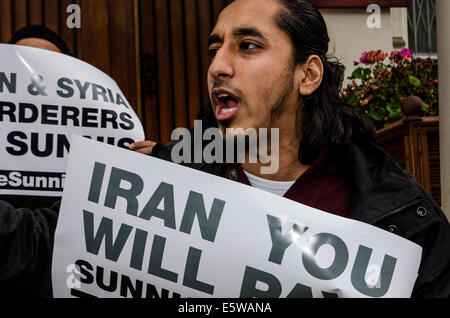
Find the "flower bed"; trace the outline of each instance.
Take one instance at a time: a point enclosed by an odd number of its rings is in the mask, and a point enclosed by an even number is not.
[[[411,51],[407,49],[399,51],[394,51],[389,54],[381,50],[367,52],[363,52],[359,62],[354,62],[357,67],[350,78],[351,82],[343,91],[344,100],[350,105],[357,108],[379,129],[383,128],[403,118],[401,104],[404,98],[410,96],[418,96],[423,100],[424,116],[438,116],[438,80],[433,75],[432,69],[435,62],[430,58],[414,58]]]

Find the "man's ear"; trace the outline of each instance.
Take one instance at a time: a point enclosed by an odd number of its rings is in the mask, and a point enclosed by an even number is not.
[[[323,64],[320,58],[316,55],[311,55],[306,62],[297,66],[297,80],[299,92],[301,96],[308,96],[314,93],[322,83],[323,76],[324,70]]]

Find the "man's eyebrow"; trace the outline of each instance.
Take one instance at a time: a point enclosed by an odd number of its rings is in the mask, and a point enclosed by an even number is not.
[[[233,30],[233,35],[234,37],[251,36],[258,37],[262,39],[266,40],[266,38],[258,29],[251,27],[241,27]]]
[[[216,34],[212,34],[209,39],[208,42],[208,47],[212,45],[212,44],[219,43],[223,42],[223,38]]]
[[[268,40],[267,39],[258,29],[251,27],[241,27],[234,29],[232,33],[234,37],[238,37],[249,36],[258,37],[264,40]],[[212,34],[209,39],[208,44],[208,46],[211,46],[212,44],[219,43],[223,42],[223,38],[217,34]]]

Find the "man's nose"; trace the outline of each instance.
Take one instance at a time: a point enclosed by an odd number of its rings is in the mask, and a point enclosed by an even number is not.
[[[234,76],[234,72],[233,59],[232,55],[226,48],[222,47],[216,53],[210,65],[209,69],[209,73],[214,79],[227,78]]]

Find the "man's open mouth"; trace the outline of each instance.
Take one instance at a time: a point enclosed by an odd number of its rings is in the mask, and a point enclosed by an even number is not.
[[[213,92],[213,98],[215,102],[216,106],[216,112],[215,110],[216,119],[220,121],[224,120],[228,120],[234,116],[238,109],[240,104],[240,100],[236,97],[230,93],[221,91]]]

